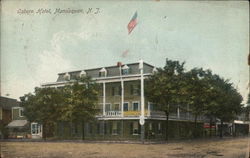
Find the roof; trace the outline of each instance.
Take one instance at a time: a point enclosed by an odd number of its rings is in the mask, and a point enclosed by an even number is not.
[[[73,71],[68,72],[64,72],[58,73],[58,75],[62,74],[71,73],[85,71],[95,70],[99,70],[103,68],[107,69],[111,68],[115,68],[119,66],[116,65],[112,65],[114,66],[107,66],[95,68],[86,69]],[[133,65],[137,65],[140,63],[138,62],[136,63],[123,64],[120,66],[125,66],[125,65],[129,66]],[[143,64],[151,67],[153,68],[156,67],[152,65],[145,62],[143,62]]]
[[[10,122],[7,126],[9,128],[21,127],[25,127],[23,126],[27,125],[28,121],[26,120],[14,120]]]
[[[12,107],[19,107],[20,106],[20,102],[19,102],[15,99],[5,97],[1,96],[0,97],[0,107],[3,107],[1,108],[11,110]]]
[[[92,78],[97,78],[102,77],[104,76],[99,76],[100,74],[98,73],[102,70],[106,70],[103,72],[106,72],[106,77],[109,77],[120,76],[120,69],[118,65],[114,65],[112,66],[102,67],[90,69],[80,70],[68,72],[60,73],[58,74],[58,78],[56,82],[59,82],[66,81],[65,78],[65,74],[69,74],[70,76],[70,81],[71,79],[73,80],[83,72],[88,76],[89,76]],[[125,64],[120,65],[123,67],[124,66],[129,68],[129,74],[127,75],[131,75],[140,74],[139,66],[139,62],[135,63]],[[146,73],[152,73],[152,71],[154,68],[155,67],[147,63],[143,62],[143,72]]]

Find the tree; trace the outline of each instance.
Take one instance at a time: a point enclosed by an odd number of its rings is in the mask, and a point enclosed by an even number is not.
[[[166,59],[166,64],[164,68],[158,68],[156,73],[150,77],[146,80],[145,89],[145,94],[149,101],[154,103],[157,109],[164,112],[166,116],[166,140],[168,140],[169,131],[168,133],[169,116],[170,112],[174,109],[182,102],[183,90],[183,85],[184,63],[185,62],[181,63],[178,61],[174,61]]]
[[[29,93],[20,98],[21,102],[21,107],[22,105],[25,109],[24,114],[30,122],[35,122],[39,123],[43,125],[43,136],[46,140],[47,136],[51,136],[53,135],[53,131],[55,124],[59,117],[59,115],[58,111],[60,107],[64,102],[63,99],[64,99],[58,89],[54,88],[35,88],[35,90],[34,94]]]
[[[210,72],[209,70],[204,70],[201,68],[193,68],[185,74],[185,83],[186,85],[184,86],[185,90],[186,98],[185,103],[189,105],[189,112],[191,112],[193,114],[194,118],[194,129],[193,136],[196,137],[198,136],[197,125],[197,121],[198,117],[204,115],[205,110],[205,106],[207,103],[208,102],[207,97],[207,93],[209,89],[209,87],[207,83],[207,74],[211,73]]]
[[[61,114],[60,120],[65,121],[67,121],[77,123],[81,123],[82,125],[82,139],[84,139],[84,130],[85,122],[88,121],[93,120],[95,116],[98,112],[99,111],[98,106],[98,99],[99,85],[93,81],[90,77],[84,77],[82,78],[78,78],[74,83],[70,83],[63,88],[62,91],[63,94],[65,99],[65,103],[60,109]]]
[[[29,93],[20,98],[21,100],[21,104],[25,109],[24,113],[28,120],[32,122],[37,122],[43,125],[43,136],[46,140],[47,135],[51,136],[54,131],[55,124],[59,121],[82,122],[84,130],[84,123],[85,121],[93,119],[98,110],[97,108],[98,96],[98,84],[92,81],[90,77],[84,77],[76,80],[77,81],[69,82],[65,87],[57,88],[35,88],[34,94]],[[84,132],[83,137],[84,139]]]
[[[210,104],[210,106],[213,105],[210,109],[210,113],[214,113],[213,114],[215,117],[220,119],[221,124],[220,133],[220,137],[223,137],[223,122],[228,122],[234,120],[238,114],[242,111],[242,107],[243,105],[241,103],[243,99],[242,97],[233,86],[234,85],[228,81],[230,80],[226,80],[217,75],[214,75],[214,79],[213,86],[214,95],[213,104]]]

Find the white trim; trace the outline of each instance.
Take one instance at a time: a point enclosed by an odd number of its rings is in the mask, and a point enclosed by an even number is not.
[[[19,116],[17,117],[23,117],[25,116],[21,116],[20,113],[20,109],[21,109],[25,110],[21,107],[12,107],[12,111],[11,109],[12,113],[12,120],[14,120],[14,119],[13,115],[14,117],[13,112],[14,109],[18,109],[18,114]]]
[[[70,74],[68,72],[64,75],[64,79],[66,79],[70,80]],[[69,78],[66,78],[67,77]]]
[[[83,70],[82,70],[79,75],[80,75],[80,77],[87,75],[85,74],[87,73]]]
[[[107,77],[103,78],[105,77],[91,78],[94,80],[98,83],[101,83],[105,81],[106,83],[115,82],[120,82],[120,76],[113,76],[111,77]],[[59,87],[60,85],[63,86],[68,83],[72,82],[73,83],[72,81],[62,81],[58,82],[48,82],[40,85],[43,87]],[[136,75],[123,75],[123,81],[127,81],[140,80],[140,75],[138,74],[134,74]],[[143,74],[144,78],[148,78],[146,77],[152,75],[152,73],[151,73],[145,73],[147,74]]]
[[[126,65],[124,65],[123,67],[122,65],[122,70],[128,69],[130,68]]]
[[[32,122],[30,127],[31,131],[31,135],[34,136],[41,136],[42,138],[42,125],[38,123],[34,122]],[[36,125],[37,131],[37,133],[32,133],[32,125]],[[35,132],[36,132],[36,131],[35,130]]]

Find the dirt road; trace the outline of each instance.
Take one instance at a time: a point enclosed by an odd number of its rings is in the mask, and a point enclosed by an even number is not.
[[[111,143],[93,143],[71,142],[1,142],[1,150],[2,158],[83,158],[149,158],[214,158],[218,157],[223,158],[245,158],[248,148],[248,138],[237,138],[235,139],[223,139],[191,141],[187,141],[174,143],[162,144],[133,144]]]

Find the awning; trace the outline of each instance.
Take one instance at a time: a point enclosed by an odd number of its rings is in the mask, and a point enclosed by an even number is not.
[[[8,124],[7,127],[10,128],[23,127],[29,122],[26,120],[14,120]]]

